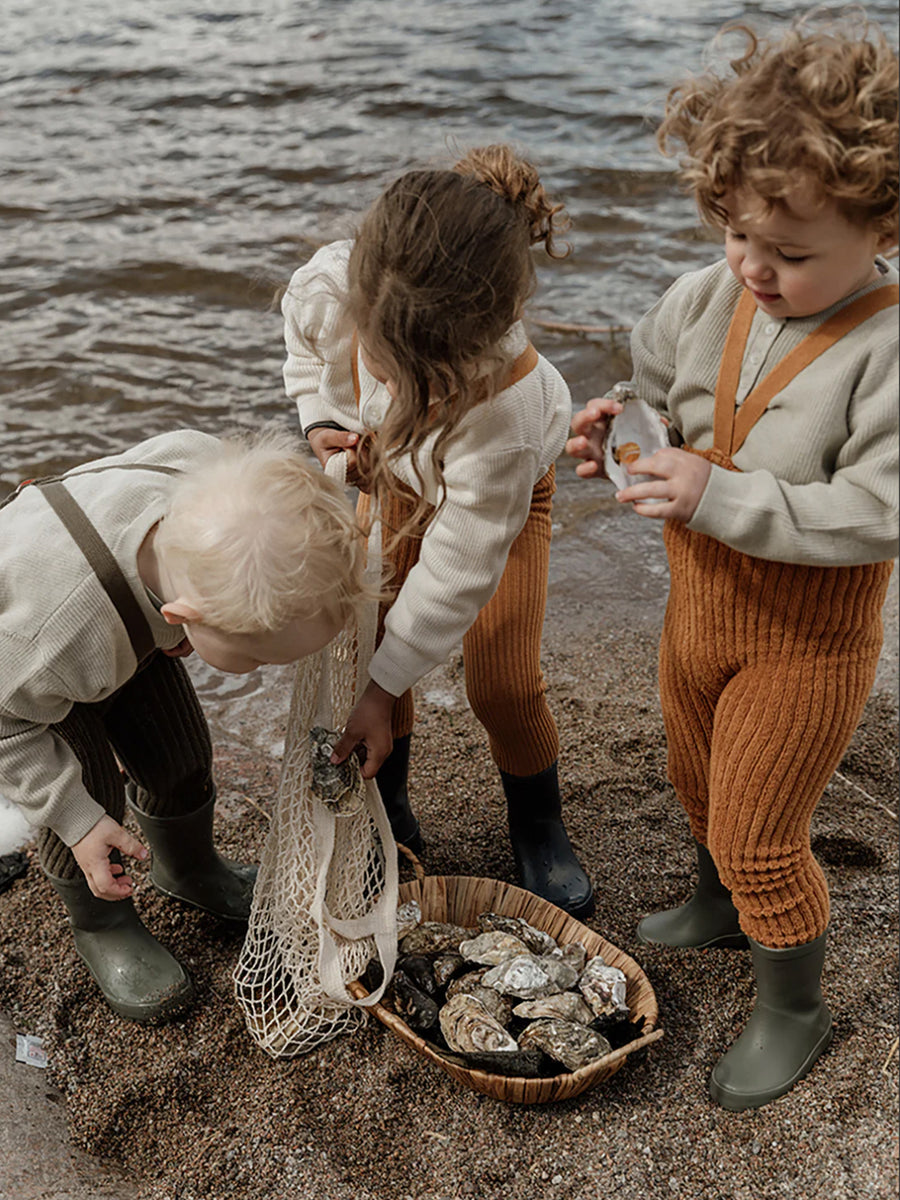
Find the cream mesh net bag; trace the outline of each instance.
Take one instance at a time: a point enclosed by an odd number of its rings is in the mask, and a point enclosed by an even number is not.
[[[331,731],[341,729],[367,681],[367,668],[374,646],[378,602],[372,602],[356,630],[347,630],[320,653],[299,662],[291,703],[279,789],[255,887],[248,931],[233,977],[236,995],[252,1037],[271,1057],[294,1057],[353,1028],[366,1018],[365,1008],[380,999],[396,960],[397,850],[375,780],[362,780],[353,756],[343,768],[330,768]],[[362,974],[369,960],[379,958],[386,981],[363,1001],[352,998],[345,985]],[[368,575],[377,581],[381,566],[381,529],[374,521],[369,540]],[[328,473],[339,477],[342,455],[331,456]]]

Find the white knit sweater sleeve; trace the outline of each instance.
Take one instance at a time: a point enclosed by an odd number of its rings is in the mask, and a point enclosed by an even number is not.
[[[0,638],[0,677],[4,682],[3,694],[0,698],[0,789],[7,798],[18,806],[31,825],[51,828],[66,845],[73,845],[89,832],[106,810],[88,794],[83,782],[81,765],[69,746],[51,726],[66,717],[73,703],[66,697],[67,687],[37,661],[33,647],[21,645],[14,636],[3,634]],[[23,667],[27,667],[29,677],[23,678]]]
[[[631,337],[631,351],[633,363],[633,383],[638,395],[658,411],[665,412],[669,394],[677,375],[679,330],[691,305],[691,283],[697,273],[691,273],[676,280],[634,327]]]
[[[537,453],[506,449],[465,457],[446,470],[447,498],[422,539],[419,560],[410,572],[388,614],[383,639],[369,666],[371,679],[397,697],[447,657],[495,591],[503,573],[511,544],[528,518],[538,459]]]
[[[342,298],[351,243],[341,242],[322,247],[306,264],[295,271],[282,299],[286,356],[283,372],[286,393],[295,402],[303,431],[319,421],[332,422],[360,433],[361,429],[350,367],[353,330],[344,318]]]

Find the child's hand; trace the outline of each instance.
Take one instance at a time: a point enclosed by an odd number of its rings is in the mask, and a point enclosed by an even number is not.
[[[391,719],[395,697],[370,680],[358,703],[352,711],[341,735],[334,747],[331,763],[343,762],[358,745],[365,747],[365,756],[361,755],[361,772],[364,779],[373,778],[393,747]]]
[[[71,847],[73,853],[84,874],[91,892],[100,899],[115,901],[131,896],[133,888],[131,878],[125,874],[125,869],[121,863],[110,861],[109,854],[112,849],[118,849],[122,853],[141,860],[147,859],[149,852],[142,843],[108,815],[104,815],[87,834]]]
[[[574,415],[572,422],[573,437],[568,440],[565,449],[570,456],[584,460],[576,469],[576,474],[584,478],[598,477],[607,478],[603,464],[604,450],[610,419],[622,411],[623,404],[611,396],[590,399],[584,409]]]
[[[321,428],[310,431],[307,441],[323,468],[332,455],[342,452],[346,452],[346,483],[358,487],[361,491],[368,492],[370,483],[371,444],[371,435],[367,434],[361,437],[359,433]]]
[[[623,503],[633,503],[635,512],[642,516],[663,519],[673,519],[687,524],[693,516],[711,473],[711,463],[698,455],[673,447],[660,450],[650,456],[628,464],[628,473],[655,476],[652,481],[635,484],[616,492],[616,499]],[[645,503],[649,499],[656,499],[656,503]]]
[[[355,449],[359,440],[359,434],[349,431],[320,427],[310,431],[307,439],[311,449],[320,463],[324,467],[328,459],[334,454],[344,451],[348,452],[348,477],[351,462],[355,463]]]

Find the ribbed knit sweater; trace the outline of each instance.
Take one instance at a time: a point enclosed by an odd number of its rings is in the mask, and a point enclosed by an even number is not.
[[[369,666],[371,679],[397,697],[445,659],[497,588],[511,544],[527,520],[534,486],[562,451],[570,423],[571,403],[568,388],[556,369],[540,355],[537,367],[517,383],[468,413],[444,460],[446,499],[423,539],[419,558],[386,616],[385,635]],[[303,430],[318,421],[331,421],[350,431],[378,430],[391,400],[387,389],[369,374],[361,358],[357,358],[361,393],[359,407],[354,396],[351,363],[353,331],[346,319],[340,296],[346,291],[350,241],[326,246],[294,274],[283,301],[287,355],[284,377],[287,394],[296,402]],[[419,485],[408,455],[392,461],[392,468],[399,479],[434,505],[439,501],[439,483],[428,465],[429,445],[419,457],[426,481]],[[518,322],[505,337],[502,348],[514,358],[528,345],[524,328]]]
[[[739,473],[715,466],[688,528],[709,535],[743,553],[767,560],[825,566],[852,565],[889,560],[898,554],[898,326],[896,306],[876,314],[819,357],[776,396],[733,459]],[[725,338],[741,289],[725,262],[680,277],[632,331],[634,387],[645,400],[669,417],[691,447],[708,450],[713,440],[713,399]],[[822,312],[806,318],[778,319],[756,311],[746,349],[737,396],[738,403],[808,334],[854,298],[898,281],[897,270],[878,258],[881,278]]]
[[[36,486],[29,486],[0,511],[0,789],[34,825],[49,827],[69,846],[81,839],[105,813],[103,807],[91,798],[83,784],[80,763],[52,726],[66,717],[74,702],[89,703],[107,698],[133,676],[138,666],[126,629],[83,554]],[[129,470],[80,475],[88,469],[120,462],[142,462],[187,469],[208,457],[218,445],[217,439],[196,431],[185,430],[153,437],[124,453],[81,465],[67,476],[66,486],[103,538],[135,594],[158,647],[173,648],[184,638],[184,627],[168,625],[154,607],[137,573],[137,554],[145,535],[166,510],[172,478],[162,473]]]

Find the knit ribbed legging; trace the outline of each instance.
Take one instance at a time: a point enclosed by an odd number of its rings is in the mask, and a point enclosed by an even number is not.
[[[810,822],[813,811],[854,732],[873,683],[883,635],[881,613],[892,563],[826,569],[777,563],[743,555],[676,522],[666,522],[665,537],[671,573],[671,587],[660,651],[660,688],[668,745],[668,774],[699,842],[706,844],[737,907],[743,932],[769,948],[806,944],[825,931],[830,913],[826,880],[810,849]]]
[[[122,823],[125,806],[124,780],[115,758],[116,754],[129,777],[137,786],[136,800],[142,811],[166,818],[193,812],[212,797],[212,750],[208,727],[192,685],[182,662],[156,651],[125,685],[103,701],[89,704],[75,703],[66,718],[52,727],[79,759],[85,789],[117,822]],[[47,874],[64,879],[77,879],[80,869],[71,851],[54,832],[44,828],[37,839],[41,864]]]
[[[555,490],[555,470],[553,466],[535,487],[529,517],[510,549],[506,567],[494,596],[483,608],[462,641],[467,695],[474,713],[488,733],[492,758],[501,770],[516,777],[539,773],[557,760],[559,747],[557,727],[545,699],[546,687],[540,665],[540,649],[546,602],[551,532],[552,497]],[[419,558],[420,538],[405,537],[389,553],[395,571],[389,584],[398,590]],[[409,690],[396,700],[393,712],[393,733],[395,738],[411,733],[414,722],[413,694]],[[412,512],[411,502],[395,495],[381,507],[387,542],[390,530],[400,528]],[[368,496],[361,495],[357,512],[363,521],[368,515]],[[381,640],[388,605],[381,608],[377,640]]]

